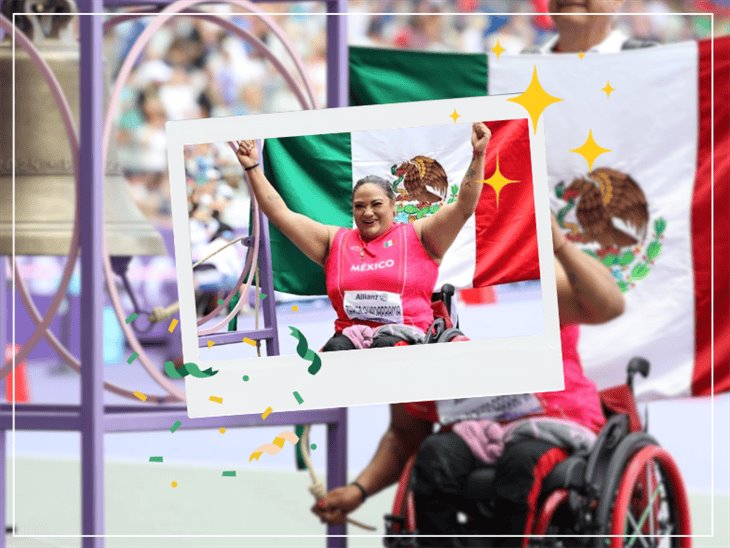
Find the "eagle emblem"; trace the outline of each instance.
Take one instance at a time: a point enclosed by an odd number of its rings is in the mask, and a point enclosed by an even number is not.
[[[392,165],[391,174],[397,178],[391,183],[396,196],[396,222],[411,222],[417,219],[433,214],[445,203],[451,203],[456,200],[458,192],[458,185],[449,186],[447,173],[443,167],[436,159],[421,155],[417,155],[410,159],[399,164]]]
[[[393,184],[395,192],[399,192],[398,187],[402,181],[405,188],[405,197],[410,200],[416,200],[424,204],[430,205],[445,200],[448,187],[448,177],[442,165],[436,160],[422,155],[418,155],[407,161],[391,167],[391,172],[400,178]]]
[[[648,228],[651,224],[647,199],[641,187],[630,175],[614,169],[602,167],[594,170],[583,177],[576,178],[567,186],[561,181],[555,188],[556,198],[568,203],[556,215],[559,225],[569,230],[566,237],[582,246],[584,251],[599,259],[611,270],[621,290],[625,292],[648,275],[651,267],[661,251],[666,223],[661,217],[654,222],[652,236],[647,243]],[[569,214],[574,216],[577,223],[569,221]]]

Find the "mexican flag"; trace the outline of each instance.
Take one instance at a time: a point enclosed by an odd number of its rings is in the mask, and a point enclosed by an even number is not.
[[[439,208],[456,200],[462,179],[472,159],[471,122],[453,123],[441,125],[271,139],[265,141],[263,150],[267,175],[291,209],[325,224],[352,227],[352,188],[358,180],[368,175],[377,175],[387,180],[396,193],[396,222],[410,222],[435,213]],[[446,282],[464,289],[539,278],[528,120],[521,119],[486,122],[492,133],[485,160],[487,177],[496,173],[501,175],[500,183],[484,186],[476,213],[468,219],[440,265],[436,289]],[[323,269],[305,257],[274,226],[269,227],[276,289],[290,293],[319,295],[326,294]],[[431,192],[427,199],[413,191],[407,181]],[[527,244],[522,248],[511,244],[520,238]]]
[[[713,41],[687,42],[608,54],[514,55],[470,55],[350,48],[351,104],[361,104],[524,92],[536,71],[540,84],[550,95],[563,99],[547,108],[540,119],[545,128],[551,207],[571,239],[609,268],[626,297],[626,313],[608,324],[582,327],[580,351],[589,376],[602,388],[625,382],[625,367],[632,356],[641,355],[653,364],[649,379],[637,381],[637,392],[642,399],[709,394],[714,365],[714,391],[730,390],[730,298],[728,294],[728,234],[730,230],[730,153],[730,104],[726,96],[730,83],[730,37]],[[530,245],[518,237],[509,242],[510,248],[524,249]],[[487,261],[496,260],[487,247]]]

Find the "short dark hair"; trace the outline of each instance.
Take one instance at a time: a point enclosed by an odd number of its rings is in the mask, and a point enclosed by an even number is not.
[[[353,188],[353,196],[360,187],[366,184],[373,184],[379,187],[387,196],[391,201],[395,201],[395,193],[390,183],[383,178],[375,175],[369,175],[358,180]]]

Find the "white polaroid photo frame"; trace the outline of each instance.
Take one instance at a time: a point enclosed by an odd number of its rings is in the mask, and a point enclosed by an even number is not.
[[[195,362],[201,370],[213,367],[219,373],[209,378],[186,377],[187,408],[190,418],[260,413],[270,407],[275,411],[286,411],[561,390],[564,385],[552,246],[544,136],[541,122],[534,133],[530,124],[530,142],[544,332],[540,335],[500,338],[443,344],[321,353],[322,368],[315,376],[308,373],[308,362],[297,355],[201,361],[197,330],[191,252],[184,158],[184,146],[206,143],[439,125],[452,122],[448,117],[455,110],[459,115],[456,124],[527,118],[525,110],[509,100],[514,94],[468,98],[168,122],[166,126],[183,355],[185,362]],[[316,351],[325,341],[310,341],[311,348]],[[298,391],[304,401],[300,405],[291,394]],[[241,381],[244,374],[250,377],[249,383]],[[280,330],[279,336],[288,336],[288,332]]]

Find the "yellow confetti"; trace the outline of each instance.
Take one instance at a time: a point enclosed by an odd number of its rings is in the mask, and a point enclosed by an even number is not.
[[[223,398],[218,396],[210,396],[209,398],[209,402],[210,401],[221,404],[223,403]]]
[[[455,108],[454,110],[450,116],[453,120],[453,121],[455,124],[457,120],[460,116],[461,117],[456,110]]]
[[[273,410],[271,406],[270,406],[266,408],[266,409],[262,414],[261,416],[262,420],[266,420]]]
[[[178,484],[176,481],[172,481],[171,483],[171,487],[173,488],[177,488]]]
[[[256,346],[257,345],[256,341],[250,338],[246,337],[245,336],[242,340],[242,342],[246,343],[252,346]]]
[[[214,345],[215,345],[215,342],[211,340],[208,340],[207,343],[207,347],[210,348]]]
[[[495,172],[487,179],[479,181],[488,185],[494,189],[496,196],[496,206],[499,207],[499,199],[501,190],[509,184],[518,183],[521,181],[508,179],[500,172],[499,161],[499,156],[497,154]]]
[[[293,312],[297,312],[299,309],[300,308],[296,305],[293,305],[291,308],[291,309]]]
[[[223,427],[219,428],[219,430],[220,434],[224,434],[226,431],[227,430]]]
[[[562,101],[563,99],[550,95],[542,86],[539,81],[536,65],[534,65],[532,78],[530,84],[521,95],[506,100],[523,106],[530,116],[532,122],[534,134],[536,133],[538,121],[544,110],[554,103]]]
[[[142,401],[146,401],[147,400],[147,396],[141,392],[135,391],[134,390],[133,395]]]
[[[285,431],[278,434],[274,439],[272,443],[264,444],[260,446],[253,452],[251,454],[248,461],[257,460],[257,462],[264,452],[270,455],[275,455],[283,449],[286,441],[288,441],[293,445],[298,444],[299,439],[294,432]]]
[[[178,324],[179,323],[177,319],[173,318],[170,323],[169,327],[168,328],[169,333],[173,333],[175,329]]]
[[[606,86],[603,86],[605,87],[600,89],[606,94],[607,98],[609,98],[611,93],[616,90],[610,85],[610,81],[607,81]]]
[[[506,51],[501,45],[498,39],[495,45],[491,50],[496,56],[499,61],[499,59],[500,55]]]
[[[594,163],[598,156],[608,152],[612,152],[612,150],[600,146],[595,140],[592,134],[592,130],[589,129],[589,133],[584,144],[577,148],[569,150],[570,152],[574,152],[582,156],[587,162],[589,171],[592,170],[593,163]]]

